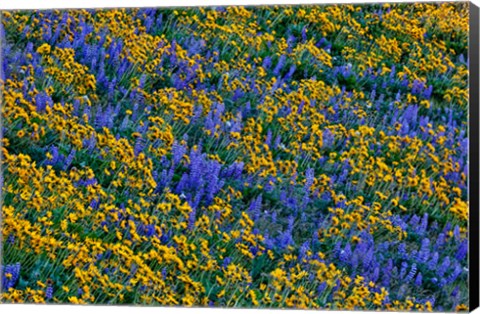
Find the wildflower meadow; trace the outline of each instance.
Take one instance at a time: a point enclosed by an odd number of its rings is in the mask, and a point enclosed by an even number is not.
[[[1,303],[125,304],[132,305],[420,311],[468,311],[468,59],[469,4],[464,2],[436,3],[230,7],[145,8],[1,11],[2,149],[2,213]]]

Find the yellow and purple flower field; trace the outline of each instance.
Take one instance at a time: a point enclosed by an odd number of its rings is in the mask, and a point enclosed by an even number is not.
[[[370,310],[463,311],[468,309],[468,63],[468,2],[418,4],[338,5],[24,11],[1,12],[3,172],[1,303],[55,303]]]

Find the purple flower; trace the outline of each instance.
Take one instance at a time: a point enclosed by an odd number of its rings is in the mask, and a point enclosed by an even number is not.
[[[73,147],[71,151],[65,160],[64,162],[63,169],[64,171],[68,169],[70,166],[76,154],[76,151]]]
[[[447,279],[448,283],[453,283],[458,277],[462,272],[462,268],[457,264],[454,269],[450,274]]]
[[[50,284],[46,289],[46,298],[47,300],[51,300],[53,297],[53,288]]]
[[[136,140],[134,148],[134,155],[137,156],[144,150],[145,146],[145,140],[143,138],[139,137]]]
[[[428,263],[428,267],[430,270],[434,270],[438,264],[439,256],[438,252],[435,252],[432,256],[429,262]]]
[[[284,78],[285,80],[289,80],[293,75],[295,73],[296,67],[295,65],[292,65],[289,70],[289,71]]]
[[[429,245],[430,245],[430,241],[428,238],[424,238],[422,241],[420,251],[418,252],[417,261],[420,263],[425,263],[428,259],[430,254],[430,250]]]
[[[314,182],[314,169],[312,168],[307,168],[305,176],[306,176],[306,180],[305,184],[304,189],[306,193],[309,193],[310,189]]]
[[[406,281],[410,281],[414,278],[417,271],[417,267],[416,263],[413,263],[411,267],[410,271],[405,279]]]
[[[339,258],[341,262],[346,263],[349,261],[352,255],[352,253],[350,243],[347,243],[347,244],[344,249],[340,251]]]
[[[266,138],[265,140],[265,144],[269,146],[271,145],[272,135],[272,133],[270,129],[267,132]]]
[[[7,239],[7,243],[10,244],[14,244],[15,240],[15,236],[12,234],[10,234]]]
[[[326,282],[322,282],[317,288],[317,291],[318,295],[319,295],[324,292],[327,286]]]
[[[439,277],[443,277],[443,276],[448,269],[450,265],[450,259],[447,255],[443,261],[441,265],[438,267],[437,272],[437,273]]]
[[[414,283],[416,287],[417,286],[418,287],[422,285],[422,276],[421,272],[419,272],[416,278]]]
[[[469,241],[466,240],[462,241],[455,255],[455,258],[459,261],[463,261],[467,255],[468,251],[468,242]]]
[[[276,76],[278,76],[283,68],[286,62],[286,56],[282,54],[279,59],[277,64],[274,70],[273,69],[273,74]]]
[[[175,142],[172,146],[173,162],[174,165],[177,165],[181,160],[186,153],[187,152],[187,148],[186,147]]]
[[[266,56],[268,57],[265,57],[263,61],[262,66],[265,70],[268,70],[272,64],[272,61],[270,56]]]
[[[8,289],[13,288],[17,282],[20,276],[21,263],[15,263],[17,264],[7,265],[3,268],[2,285],[3,286],[5,291],[8,291]]]
[[[453,232],[454,236],[456,241],[459,241],[460,239],[460,227],[457,225],[456,225]]]
[[[52,159],[51,160],[47,160],[46,163],[48,165],[55,165],[59,160],[59,152],[57,147],[53,145],[50,148],[50,154],[52,155]]]
[[[188,222],[188,228],[189,230],[193,230],[195,224],[196,218],[196,209],[194,208],[192,208],[192,210],[189,215]]]
[[[274,211],[271,215],[271,219],[272,223],[276,224],[277,220],[277,212]]]
[[[401,257],[404,258],[407,256],[406,247],[405,243],[402,242],[398,247],[398,251]]]
[[[51,98],[44,92],[40,92],[42,93],[38,93],[35,97],[35,100],[36,108],[38,112],[44,112],[47,106],[53,106],[53,102]]]
[[[428,213],[425,213],[417,230],[417,233],[421,235],[422,235],[426,232],[428,224]]]
[[[405,278],[406,273],[408,265],[406,262],[402,262],[401,267],[400,273],[400,277],[401,279]]]
[[[253,216],[253,220],[256,221],[260,217],[262,204],[262,195],[261,193],[258,197],[251,202],[249,210],[252,214]]]
[[[428,101],[431,97],[433,92],[433,86],[431,85],[429,85],[428,88],[423,91],[423,97],[427,99]]]
[[[444,245],[446,241],[446,238],[445,233],[440,233],[437,238],[436,244],[436,248],[438,248]]]

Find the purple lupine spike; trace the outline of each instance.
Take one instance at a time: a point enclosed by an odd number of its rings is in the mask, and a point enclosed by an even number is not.
[[[8,289],[13,288],[17,282],[20,276],[21,263],[17,263],[15,264],[7,265],[3,268],[2,266],[3,270],[2,283],[3,288],[4,287],[5,291],[8,291]],[[9,274],[11,278],[7,278],[7,274]]]
[[[64,162],[63,169],[65,171],[69,168],[72,163],[74,158],[76,154],[76,150],[74,149],[73,148],[67,157]]]
[[[375,267],[374,271],[371,278],[371,281],[376,282],[378,281],[380,274],[380,269],[379,267]]]
[[[106,119],[107,117],[107,115],[103,113],[101,108],[100,107],[96,113],[95,122],[95,127],[100,129],[107,125]]]
[[[461,266],[457,264],[454,269],[450,274],[447,279],[448,284],[449,283],[453,283],[459,276],[462,272],[462,270]]]
[[[285,75],[284,79],[287,80],[291,79],[296,70],[296,66],[294,65],[292,65],[289,69],[288,73]]]
[[[350,260],[350,265],[353,270],[356,270],[358,268],[359,264],[359,254],[354,251]]]
[[[452,292],[451,295],[453,298],[456,298],[459,292],[459,287],[458,285],[456,286],[455,287]]]
[[[262,67],[266,70],[268,70],[272,64],[272,61],[270,56],[266,56],[268,57],[265,57],[262,63]]]
[[[404,258],[407,256],[406,247],[405,243],[400,243],[398,247],[398,252],[399,252],[401,257]]]
[[[228,257],[224,258],[222,265],[222,268],[226,268],[231,262],[232,261],[231,257]]]
[[[325,129],[323,132],[322,136],[323,138],[323,146],[327,148],[331,147],[333,144],[335,139],[333,134],[329,129]]]
[[[304,190],[307,194],[310,190],[310,189],[314,182],[314,178],[315,174],[314,173],[314,169],[312,168],[308,168],[306,171],[305,175],[306,177],[306,181],[304,186]]]
[[[50,148],[50,152],[52,156],[52,158],[51,160],[46,163],[50,165],[55,165],[59,160],[59,153],[58,148],[54,145],[53,144]]]
[[[286,56],[283,54],[282,54],[279,59],[276,66],[273,71],[273,74],[276,76],[278,76],[283,68],[286,62]]]
[[[416,228],[417,227],[420,220],[420,219],[417,215],[413,215],[409,222],[410,225],[414,228]]]
[[[196,220],[196,211],[194,207],[192,207],[192,210],[189,215],[188,222],[188,228],[189,230],[193,230]]]
[[[46,289],[46,291],[45,296],[46,300],[51,300],[53,297],[53,288],[50,284]]]
[[[125,116],[121,123],[120,128],[121,131],[125,130],[128,126],[129,122],[129,117],[127,116]]]
[[[411,267],[410,271],[405,279],[407,281],[411,281],[413,279],[417,272],[417,267],[416,263],[413,263]]]
[[[250,211],[253,215],[253,220],[256,221],[259,219],[261,213],[262,201],[262,194],[260,194],[257,198],[253,200],[250,206]]]
[[[270,129],[267,132],[266,138],[265,140],[265,144],[269,146],[271,145],[272,135],[272,133]]]
[[[302,29],[301,34],[303,43],[304,42],[308,41],[307,40],[307,29],[305,25]]]
[[[422,275],[420,271],[416,277],[415,282],[414,281],[415,286],[420,287],[422,284]]]
[[[447,255],[443,261],[441,265],[437,268],[437,274],[440,276],[438,277],[443,277],[443,276],[447,271],[450,265],[450,259]]]
[[[275,139],[273,146],[274,149],[277,149],[281,143],[281,137],[279,134]]]
[[[421,235],[422,235],[426,232],[428,225],[428,213],[425,213],[423,217],[417,230],[417,233]]]
[[[461,236],[460,233],[460,227],[457,225],[456,225],[453,232],[454,237],[456,241],[459,241]]]
[[[275,242],[273,238],[271,238],[267,231],[264,236],[264,242],[267,249],[271,249],[275,247]]]
[[[202,173],[203,164],[201,156],[199,153],[197,153],[192,149],[190,156],[190,162],[189,169],[190,167],[190,172],[188,177],[190,186],[199,186],[201,182],[200,181]]]
[[[371,101],[375,101],[376,94],[376,90],[374,89],[373,89],[370,95],[370,99]]]
[[[417,260],[418,258],[418,253],[420,253],[416,250],[412,250],[409,257],[410,257],[411,260]]]
[[[382,282],[383,286],[388,286],[390,285],[391,277],[395,275],[396,274],[392,271],[394,270],[393,264],[393,260],[390,258],[387,263],[387,265],[382,273]]]
[[[310,240],[309,242],[308,240],[304,242],[300,248],[299,253],[299,259],[301,260],[306,257],[307,252],[310,250]]]
[[[339,258],[341,262],[346,263],[351,259],[352,254],[351,247],[349,243],[348,242],[344,249],[340,251]]]
[[[273,224],[276,224],[277,220],[277,212],[274,211],[271,215],[271,220]]]
[[[139,137],[136,140],[134,148],[134,155],[137,156],[144,150],[145,146],[143,138]]]
[[[326,282],[322,282],[322,284],[321,282],[317,288],[317,293],[318,295],[322,294],[325,290],[327,286],[327,283]]]
[[[332,192],[326,191],[322,193],[321,198],[323,200],[328,202],[332,200],[331,193]]]
[[[327,42],[328,41],[324,38],[326,37],[322,37],[315,45],[320,48],[322,48]]]
[[[186,153],[187,152],[187,148],[185,146],[181,145],[176,142],[174,142],[173,146],[172,144],[173,163],[175,165],[177,165],[181,160]]]
[[[424,263],[429,259],[430,251],[429,245],[430,247],[430,241],[427,237],[422,240],[421,247],[418,253],[417,260],[420,263]]]
[[[136,122],[137,118],[139,111],[139,105],[138,103],[134,103],[132,110],[132,111],[131,119]]]
[[[402,262],[401,266],[400,275],[400,279],[401,279],[405,278],[408,265],[406,262]]]
[[[295,223],[295,217],[291,215],[288,218],[288,229],[289,231],[293,231],[294,221]]]
[[[442,232],[446,234],[451,230],[452,226],[451,222],[449,221],[448,221],[444,228]]]
[[[423,91],[423,97],[427,99],[427,100],[431,99],[431,98],[433,91],[433,86],[431,85],[429,85],[428,88]]]
[[[445,233],[440,233],[437,238],[436,245],[437,248],[443,246],[446,242],[446,237]]]
[[[335,244],[334,248],[333,248],[332,252],[334,256],[339,256],[341,251],[343,250],[341,249],[342,243],[339,241],[337,241]]]
[[[428,267],[430,270],[434,270],[437,266],[439,258],[439,256],[438,252],[435,252],[432,256],[429,262],[428,263]]]
[[[378,247],[378,248],[381,252],[385,252],[388,251],[389,247],[390,247],[390,243],[387,241],[385,241],[381,243]]]
[[[114,119],[116,115],[112,106],[110,105],[109,104],[105,113],[105,126],[110,129],[113,127],[114,123]]]
[[[146,237],[151,237],[155,235],[155,225],[151,224],[147,224],[149,225],[145,225],[143,229],[143,235],[148,236]]]
[[[469,241],[466,240],[462,241],[455,255],[455,258],[459,261],[463,261],[467,255],[468,251],[468,242]]]
[[[367,251],[367,252],[363,257],[363,265],[364,269],[368,269],[370,266],[374,257],[373,258],[374,252],[373,248],[372,248]]]
[[[233,175],[235,179],[239,179],[241,177],[244,167],[244,163],[242,162],[236,162],[235,165],[235,170],[233,174]]]
[[[38,112],[44,112],[47,106],[52,107],[53,105],[53,101],[50,96],[45,93],[46,92],[41,92],[35,96],[35,100],[36,106]]]

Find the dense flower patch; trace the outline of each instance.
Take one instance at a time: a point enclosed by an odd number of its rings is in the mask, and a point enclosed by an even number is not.
[[[140,304],[203,306],[461,311],[468,308],[468,200],[467,196],[468,46],[468,3],[444,3],[440,4],[349,5],[90,10],[2,12],[3,120],[3,232],[2,302]]]

